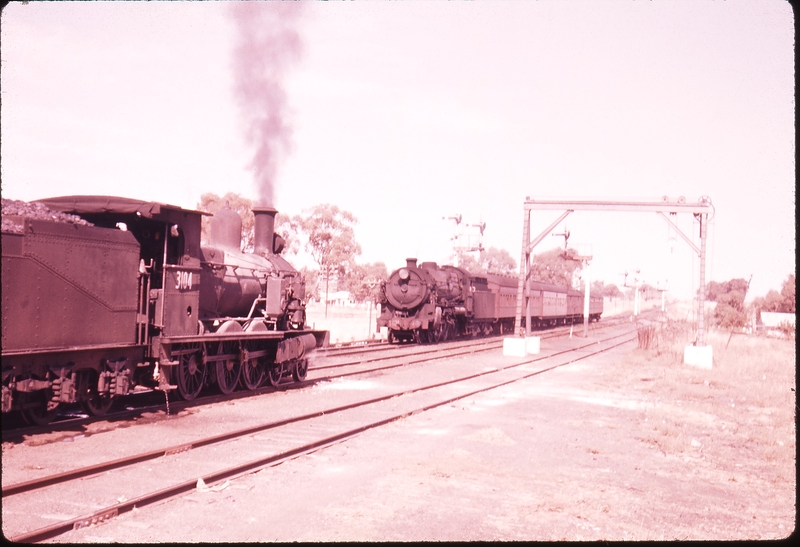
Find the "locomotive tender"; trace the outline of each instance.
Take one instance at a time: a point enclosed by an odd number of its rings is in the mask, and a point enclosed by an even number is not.
[[[377,320],[377,329],[387,327],[389,341],[415,341],[419,343],[432,343],[465,336],[500,334],[514,332],[518,279],[503,275],[489,274],[474,275],[461,268],[450,266],[439,266],[433,262],[423,262],[418,267],[416,259],[409,258],[405,267],[395,270],[381,286],[381,312]],[[530,297],[532,327],[551,326],[583,321],[584,296],[583,292],[532,281]],[[603,297],[590,295],[589,321],[598,321],[603,311]]]
[[[327,344],[329,333],[305,327],[305,284],[300,274],[280,255],[284,240],[274,232],[275,208],[255,209],[255,247],[252,253],[240,252],[242,225],[239,215],[227,207],[213,215],[208,244],[201,245],[201,218],[207,213],[154,202],[107,196],[71,196],[38,200],[52,210],[79,216],[86,225],[4,215],[2,239],[2,412],[20,410],[31,423],[47,423],[63,403],[81,403],[95,415],[105,414],[116,397],[128,394],[137,386],[177,390],[185,400],[194,399],[205,385],[216,384],[225,395],[240,385],[254,391],[266,379],[274,386],[289,374],[298,382],[306,377],[309,351]]]

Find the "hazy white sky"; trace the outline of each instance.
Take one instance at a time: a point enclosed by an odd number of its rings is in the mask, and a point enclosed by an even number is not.
[[[454,225],[441,217],[462,214],[466,223],[487,222],[482,245],[505,248],[519,261],[524,197],[656,199],[683,196],[692,203],[707,194],[716,208],[709,239],[707,279],[722,280],[753,275],[751,295],[763,295],[795,270],[794,17],[789,3],[778,1],[403,2],[305,3],[290,23],[299,38],[299,53],[281,74],[290,139],[276,172],[274,206],[292,215],[319,203],[332,203],[357,215],[362,262],[383,260],[391,270],[408,257],[447,262]],[[7,5],[2,14],[2,193],[5,198],[28,200],[67,194],[110,194],[195,207],[202,193],[235,191],[255,199],[257,192],[249,165],[254,150],[245,138],[242,112],[235,98],[235,47],[241,37],[229,3],[37,2]],[[623,271],[641,269],[642,278],[653,285],[667,277],[676,295],[685,298],[697,285],[699,260],[655,213],[576,213],[565,220],[572,242],[592,245],[595,277],[621,285]],[[534,236],[559,216],[554,211],[533,213]],[[699,242],[697,223],[687,214],[677,224]],[[563,239],[549,236],[535,252],[563,244]],[[274,11],[280,4],[262,3],[257,8]]]

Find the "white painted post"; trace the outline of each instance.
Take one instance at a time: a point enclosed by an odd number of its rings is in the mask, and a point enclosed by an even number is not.
[[[588,325],[590,306],[590,288],[591,284],[590,267],[588,260],[584,269],[585,273],[585,283],[584,314],[584,338],[588,338]]]

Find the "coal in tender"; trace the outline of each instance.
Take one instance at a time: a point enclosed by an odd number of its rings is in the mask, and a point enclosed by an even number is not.
[[[22,233],[23,229],[23,224],[6,217],[19,217],[65,223],[69,223],[88,226],[94,225],[76,215],[64,213],[52,210],[43,204],[38,202],[26,202],[18,200],[2,199],[2,232],[11,233]]]

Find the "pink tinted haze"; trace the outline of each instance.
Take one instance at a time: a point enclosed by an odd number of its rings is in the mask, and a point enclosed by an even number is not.
[[[331,203],[357,216],[356,235],[363,252],[356,260],[398,267],[409,257],[446,263],[452,260],[456,214],[463,217],[461,225],[486,223],[482,246],[503,248],[519,261],[524,197],[541,198],[649,200],[710,197],[716,211],[709,224],[706,280],[752,279],[750,298],[778,288],[795,268],[795,140],[794,13],[784,0],[478,1],[470,2],[36,2],[8,4],[2,11],[2,147],[2,196],[26,200],[69,194],[109,194],[195,207],[204,192],[235,192],[293,215],[322,203]],[[570,244],[592,246],[592,278],[620,285],[626,272],[640,271],[641,282],[669,287],[670,295],[685,299],[698,292],[699,260],[689,245],[657,214],[574,212],[552,232],[571,231]],[[699,246],[697,220],[687,213],[672,220]],[[536,211],[531,228],[537,234],[559,217],[556,211]],[[564,238],[547,236],[534,253],[564,245]],[[289,259],[303,266],[303,255]]]

